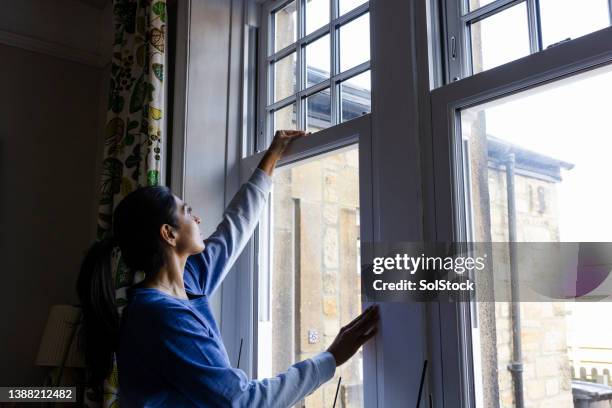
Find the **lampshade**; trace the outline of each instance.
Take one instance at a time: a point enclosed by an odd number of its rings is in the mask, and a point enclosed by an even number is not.
[[[76,307],[68,305],[55,305],[51,309],[40,344],[36,361],[36,365],[43,366],[60,367],[66,351],[69,346],[70,348],[65,363],[64,367],[85,367],[84,357],[78,349],[77,345],[78,323],[80,319],[81,310]]]

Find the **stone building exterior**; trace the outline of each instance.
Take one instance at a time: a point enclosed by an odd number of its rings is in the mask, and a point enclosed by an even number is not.
[[[274,176],[273,204],[273,237],[271,300],[273,371],[278,373],[294,362],[311,357],[329,346],[341,327],[360,313],[361,296],[359,258],[359,214],[358,149],[354,149],[320,158],[285,169],[279,169]],[[358,407],[363,405],[361,384],[362,358],[360,353],[337,370],[336,377],[304,400],[304,407],[332,407],[338,377],[343,376],[336,407]]]
[[[517,242],[560,242],[558,199],[557,191],[564,171],[570,171],[573,165],[527,150],[486,134],[484,112],[476,113],[464,112],[462,127],[464,134],[464,149],[469,150],[472,239],[477,242],[508,242],[508,195],[506,165],[510,152],[514,157],[514,181],[516,236]],[[567,340],[567,308],[564,302],[522,302],[520,306],[521,320],[520,329],[523,371],[523,388],[525,407],[550,407],[573,408],[571,374]],[[478,329],[473,331],[478,349],[472,351],[476,355],[475,374],[480,385],[479,393],[484,407],[515,408],[514,390],[511,372],[508,367],[512,362],[513,332],[510,302],[478,302],[477,307]],[[503,252],[495,262],[497,267],[506,265],[509,277],[509,255]],[[510,288],[494,288],[491,284],[490,291],[508,290]]]
[[[503,156],[511,150],[515,156],[515,191],[517,234],[517,242],[556,242],[560,240],[558,214],[557,184],[562,182],[561,171],[572,169],[569,164],[516,147],[495,138],[487,137],[488,161],[488,178],[492,242],[508,242],[508,212],[506,174]],[[526,407],[550,407],[573,408],[570,368],[567,343],[566,311],[565,302],[521,302],[521,335],[523,363],[524,398]],[[495,322],[499,403],[502,408],[514,407],[514,393],[511,374],[508,367],[512,360],[512,321],[510,313],[511,304],[507,302],[495,302]]]
[[[358,150],[354,149],[320,158],[286,169],[279,169],[274,178],[273,211],[273,227],[272,328],[273,371],[278,372],[294,362],[311,356],[327,348],[341,327],[359,313],[360,295],[360,278],[358,264],[359,235]],[[564,303],[522,303],[521,307],[525,402],[527,407],[573,407],[569,358],[566,340],[566,308]],[[516,153],[517,169],[515,180],[519,241],[553,241],[559,239],[556,186],[561,180],[559,170],[564,163],[524,151]],[[512,380],[508,367],[512,359],[512,332],[509,302],[494,303],[494,327],[482,325],[479,333],[495,338],[494,359],[484,353],[481,357],[482,364],[496,364],[488,369],[496,373],[498,406],[505,408],[514,407]],[[497,161],[497,150],[504,145],[501,141],[489,137],[487,167],[491,241],[507,242],[507,211],[505,170]],[[337,376],[343,376],[337,407],[362,407],[361,360],[359,356],[341,368]],[[333,379],[328,385],[304,400],[305,407],[331,406],[337,384]]]

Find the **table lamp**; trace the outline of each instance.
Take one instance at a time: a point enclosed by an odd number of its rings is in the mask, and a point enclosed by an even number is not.
[[[52,386],[59,386],[63,374],[64,368],[86,368],[84,356],[77,346],[77,333],[81,316],[81,309],[77,307],[69,305],[56,305],[51,308],[40,344],[36,361],[36,365],[41,366],[51,367],[48,379]]]

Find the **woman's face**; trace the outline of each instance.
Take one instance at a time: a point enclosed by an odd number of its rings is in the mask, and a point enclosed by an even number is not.
[[[179,227],[177,232],[176,241],[176,248],[178,252],[183,253],[196,254],[202,252],[204,248],[203,237],[198,225],[201,223],[201,218],[193,213],[190,205],[175,196],[175,199],[177,203],[178,219],[178,223]]]

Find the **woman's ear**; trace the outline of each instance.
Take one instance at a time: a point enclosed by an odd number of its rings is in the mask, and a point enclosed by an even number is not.
[[[176,245],[177,234],[175,230],[171,225],[167,224],[163,224],[160,228],[160,235],[163,240],[169,245],[173,247],[177,246]]]

